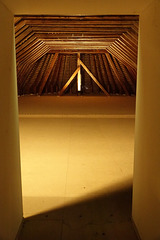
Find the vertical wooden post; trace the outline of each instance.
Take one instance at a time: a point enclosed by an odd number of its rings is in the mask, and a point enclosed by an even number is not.
[[[81,90],[81,72],[79,69],[77,76],[77,91],[80,92]],[[77,68],[80,68],[80,53],[77,53]]]

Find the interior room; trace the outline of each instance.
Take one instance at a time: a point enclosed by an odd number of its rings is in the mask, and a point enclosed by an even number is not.
[[[85,1],[78,5],[74,1],[53,3],[48,0],[38,2],[1,0],[0,5],[0,23],[1,36],[0,67],[1,86],[0,91],[1,103],[0,129],[1,133],[0,202],[0,239],[36,239],[38,235],[46,239],[70,239],[74,238],[97,239],[129,239],[156,240],[160,239],[159,224],[160,215],[159,202],[159,140],[160,132],[159,123],[160,119],[159,106],[159,68],[157,63],[159,56],[159,41],[160,5],[158,0],[125,1],[107,1],[93,2]],[[79,26],[75,19],[74,25],[62,35],[60,33],[63,27],[56,24],[56,31],[51,28],[48,16],[81,16],[87,17],[96,16],[100,17],[109,16],[139,16],[139,29],[137,24],[125,23],[122,28],[117,24],[113,26],[115,19],[110,22],[108,26],[101,24],[96,30],[98,40],[93,40],[91,26],[87,26],[91,36],[81,35],[76,35],[72,32],[75,27],[78,34],[85,28]],[[53,149],[60,157],[58,162],[54,165],[49,153]],[[30,157],[37,157],[39,152],[41,161],[41,167],[39,161],[33,162]],[[109,154],[115,162],[114,169],[110,164]],[[41,17],[40,21],[33,23],[34,15]],[[31,142],[30,136],[39,136],[39,145],[35,138]],[[110,31],[110,37],[106,39],[103,34]],[[57,140],[62,139],[63,152]],[[45,156],[44,145],[48,151],[46,155],[46,162],[43,161]],[[138,46],[138,54],[135,50],[135,41]],[[74,40],[80,36],[79,43]],[[54,47],[56,43],[58,47],[58,52]],[[60,189],[55,182],[60,182]],[[98,51],[94,51],[94,43]],[[27,149],[35,150],[27,153]],[[75,162],[75,154],[79,160]],[[107,160],[107,168],[103,168]],[[45,172],[51,173],[45,177]],[[98,166],[96,159],[100,159]],[[56,169],[61,170],[60,175]],[[45,20],[41,16],[47,16]],[[116,36],[112,32],[116,30]],[[42,22],[46,24],[44,28]],[[44,180],[40,179],[40,174]],[[63,178],[58,177],[62,174]],[[38,54],[35,53],[38,48]]]

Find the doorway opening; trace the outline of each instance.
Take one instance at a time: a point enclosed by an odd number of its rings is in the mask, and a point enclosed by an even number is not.
[[[24,215],[27,219],[22,232],[22,237],[31,233],[30,238],[41,236],[51,238],[56,235],[58,239],[86,239],[90,236],[95,238],[115,237],[120,234],[125,239],[136,239],[130,219],[131,215],[131,194],[133,167],[135,96],[136,92],[136,71],[138,32],[138,16],[67,16],[15,16],[18,83],[20,124]]]

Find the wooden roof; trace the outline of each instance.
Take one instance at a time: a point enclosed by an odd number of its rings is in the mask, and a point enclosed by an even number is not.
[[[113,95],[115,94],[124,95],[122,94],[131,95],[136,93],[137,50],[138,38],[138,16],[128,16],[15,16],[15,32],[16,50],[17,64],[18,88],[19,94],[61,94],[66,94],[73,95],[77,94],[77,85],[76,76],[81,70],[81,94],[87,95],[88,94],[95,95],[100,94]]]

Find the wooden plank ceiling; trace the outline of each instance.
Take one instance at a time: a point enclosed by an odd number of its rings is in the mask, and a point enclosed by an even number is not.
[[[111,16],[15,16],[15,30],[16,52],[17,63],[18,91],[19,95],[28,94],[35,94],[42,95],[46,94],[59,95],[75,95],[79,94],[86,95],[136,95],[137,58],[138,36],[138,16]],[[78,91],[78,77],[80,80],[80,90]]]

